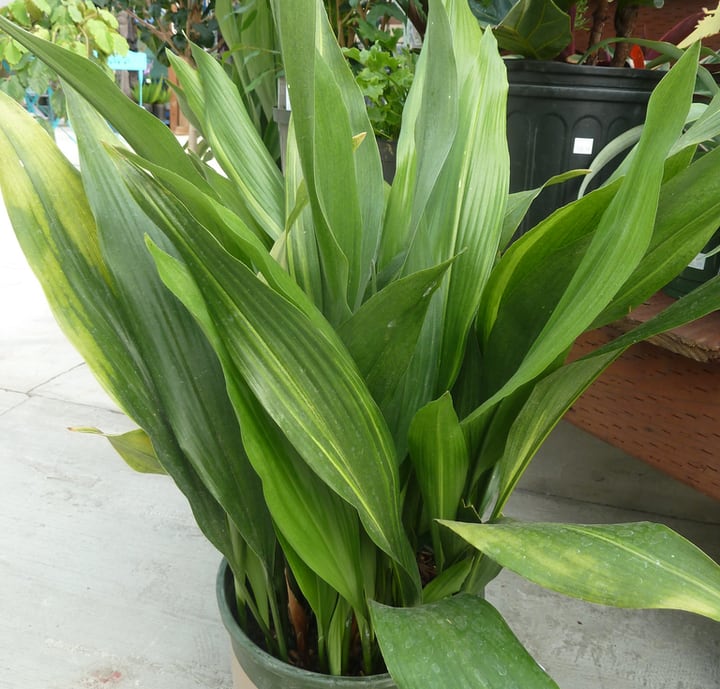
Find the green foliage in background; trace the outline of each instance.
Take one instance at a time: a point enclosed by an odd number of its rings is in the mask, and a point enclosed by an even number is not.
[[[118,21],[108,10],[98,7],[89,0],[15,0],[0,10],[0,15],[7,17],[40,38],[48,40],[79,55],[85,56],[104,67],[109,54],[126,54],[128,48],[127,42],[118,32]],[[0,72],[0,89],[22,102],[26,88],[38,95],[43,95],[51,91],[50,104],[55,115],[61,118],[65,113],[64,97],[57,74],[42,61],[36,60],[28,50],[5,33],[0,32],[0,60],[4,69]]]
[[[343,48],[343,53],[352,65],[356,80],[366,100],[370,120],[374,131],[377,135],[389,140],[397,140],[400,133],[403,109],[414,77],[417,55],[407,47],[398,48],[398,43],[403,31],[392,33],[378,31],[370,48],[362,47]]]

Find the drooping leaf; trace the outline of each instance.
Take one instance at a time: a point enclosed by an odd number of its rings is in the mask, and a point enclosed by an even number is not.
[[[108,268],[118,287],[138,354],[149,368],[153,386],[164,411],[164,416],[184,454],[207,488],[228,514],[250,546],[269,568],[274,553],[274,535],[267,511],[260,497],[259,481],[243,451],[239,428],[225,389],[225,382],[218,361],[194,320],[167,290],[158,277],[154,263],[146,251],[145,234],[166,245],[167,241],[134,201],[125,187],[114,183],[118,171],[103,144],[117,144],[117,138],[94,111],[72,89],[68,89],[68,104],[78,139],[84,187],[98,225],[100,245]],[[173,475],[186,470],[179,465],[172,468]]]
[[[442,523],[505,567],[546,588],[594,603],[630,608],[662,608],[686,610],[720,621],[720,566],[694,545],[664,525],[643,522],[611,525],[546,524],[542,523],[464,524],[457,522]]]
[[[598,317],[593,325],[600,326],[621,318],[677,275],[702,249],[717,230],[720,204],[717,176],[720,169],[720,153],[717,149],[700,158],[664,185],[658,210],[658,217],[652,241],[641,263],[605,310]]]
[[[209,312],[202,294],[186,267],[151,243],[150,248],[161,276],[167,286],[199,321],[221,360],[227,381],[228,390],[242,425],[243,442],[249,458],[262,481],[262,494],[275,523],[290,547],[300,555],[307,566],[315,572],[360,611],[365,610],[363,588],[360,578],[358,528],[356,513],[318,478],[301,459],[254,397],[239,372]]]
[[[379,643],[391,675],[401,689],[479,689],[558,689],[557,685],[531,657],[492,605],[480,597],[463,594],[429,604],[411,608],[392,608],[374,604],[371,608]]]
[[[77,348],[105,390],[153,439],[160,463],[164,468],[179,467],[172,477],[188,498],[199,526],[211,542],[233,562],[233,551],[225,513],[185,460],[163,415],[158,412],[159,402],[150,371],[138,355],[131,326],[117,288],[103,259],[96,225],[77,171],[38,124],[12,100],[0,93],[0,152],[4,164],[0,168],[0,184],[8,213],[24,253],[42,285],[56,319],[72,344]]]
[[[536,384],[521,409],[516,413],[514,422],[507,427],[507,441],[502,459],[495,467],[498,494],[491,518],[498,517],[532,458],[550,433],[570,407],[599,375],[631,345],[670,329],[678,327],[704,316],[720,307],[720,278],[714,278],[670,306],[654,318],[580,359],[565,365],[544,378]]]
[[[122,434],[106,434],[96,428],[80,427],[73,427],[71,431],[100,435],[107,438],[116,451],[132,469],[141,473],[168,474],[159,462],[149,437],[141,428]]]

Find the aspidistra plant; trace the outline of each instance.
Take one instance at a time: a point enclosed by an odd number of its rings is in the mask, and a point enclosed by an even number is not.
[[[683,609],[720,620],[720,566],[676,533],[654,524],[592,526],[526,523],[504,519],[503,508],[529,461],[575,399],[631,344],[720,308],[720,279],[712,280],[648,323],[573,363],[563,363],[573,341],[587,329],[610,322],[667,283],[703,246],[720,222],[720,153],[714,151],[693,162],[692,145],[676,151],[680,139],[692,98],[697,50],[691,48],[655,89],[644,132],[626,176],[561,209],[508,248],[506,244],[533,194],[508,195],[509,164],[505,134],[506,76],[492,33],[478,28],[465,2],[434,0],[414,83],[405,108],[395,181],[387,187],[363,100],[318,0],[275,0],[270,4],[279,33],[293,113],[285,174],[280,174],[222,66],[195,48],[196,70],[176,60],[184,100],[223,173],[186,154],[163,124],[124,98],[112,83],[83,59],[37,39],[4,21],[0,26],[63,76],[82,159],[79,173],[15,103],[0,99],[0,185],[18,238],[62,326],[101,382],[140,428],[110,440],[127,461],[140,471],[167,472],[187,497],[200,528],[229,561],[234,574],[241,624],[258,628],[271,652],[332,674],[389,670],[399,687],[556,687],[482,595],[486,584],[503,566],[555,591],[606,605]],[[308,629],[317,629],[313,652],[304,658],[296,639]],[[710,132],[719,112],[716,98],[699,124]],[[106,120],[124,137],[123,148]]]

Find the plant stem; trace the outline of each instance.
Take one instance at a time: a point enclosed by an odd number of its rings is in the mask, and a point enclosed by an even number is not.
[[[365,674],[369,675],[373,673],[373,657],[372,648],[373,636],[371,628],[367,620],[356,614],[356,619],[358,627],[358,631],[361,643],[363,659],[363,669]]]
[[[618,6],[615,13],[614,23],[617,36],[624,38],[632,35],[636,18],[639,10],[639,5],[630,5]],[[630,48],[630,43],[623,41],[616,45],[615,53],[611,65],[617,67],[623,67],[629,54]]]
[[[591,30],[589,36],[588,51],[601,40],[605,24],[609,16],[609,0],[597,0],[597,4],[593,16],[593,21]],[[598,61],[598,52],[594,51],[588,58],[586,64],[595,65]]]

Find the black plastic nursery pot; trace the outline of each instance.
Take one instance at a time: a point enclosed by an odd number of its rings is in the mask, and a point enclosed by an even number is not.
[[[216,594],[222,620],[231,640],[234,689],[398,689],[388,674],[365,677],[335,677],[307,671],[283,662],[267,653],[251,640],[239,626],[234,613],[234,589],[233,576],[227,561],[223,560],[219,568],[216,585]]]
[[[508,139],[511,169],[510,191],[519,191],[539,187],[551,177],[568,170],[586,168],[601,149],[620,134],[644,122],[650,94],[665,73],[649,70],[586,66],[554,62],[506,59],[509,84],[508,111]],[[534,202],[521,228],[521,233],[532,227],[555,210],[576,198],[581,182],[581,177],[544,190]],[[613,171],[621,158],[617,157],[595,180],[591,189],[603,182]]]

